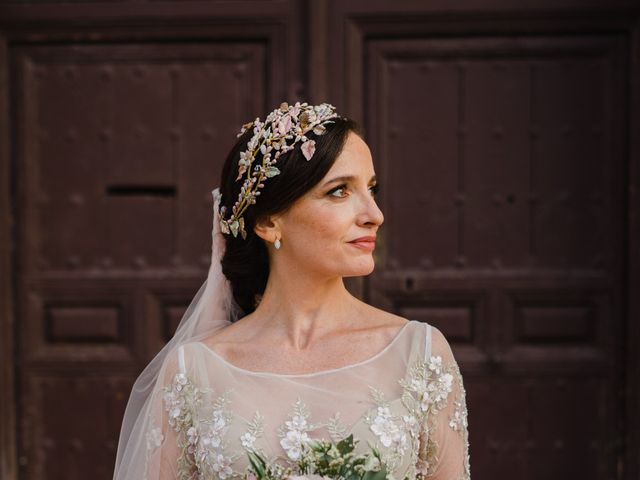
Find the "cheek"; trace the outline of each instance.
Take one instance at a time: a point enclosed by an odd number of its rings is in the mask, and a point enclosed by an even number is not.
[[[324,257],[324,263],[329,258],[337,259],[350,233],[351,220],[346,213],[345,209],[317,208],[319,209],[305,209],[296,213],[289,223],[293,230],[289,230],[289,234],[295,245],[296,255],[309,259],[317,256]]]
[[[337,215],[335,211],[328,210],[309,212],[309,213],[299,218],[297,233],[307,241],[322,243],[338,243],[345,240],[348,234],[349,222],[345,215]]]
[[[290,251],[295,262],[301,262],[309,269],[331,275],[348,275],[346,276],[369,274],[372,269],[372,257],[364,254],[357,249],[346,244],[353,229],[353,217],[348,215],[345,208],[341,211],[324,209],[320,211],[308,212],[295,216],[290,224],[296,229],[287,231],[294,243]]]

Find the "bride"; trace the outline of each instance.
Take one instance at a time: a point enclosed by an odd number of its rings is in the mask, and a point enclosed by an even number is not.
[[[369,275],[374,269],[373,251],[384,217],[375,200],[378,187],[371,154],[355,121],[339,116],[332,105],[282,104],[267,116],[244,125],[224,165],[214,200],[211,265],[207,278],[186,311],[173,338],[140,375],[133,388],[122,425],[113,479],[267,479],[304,478],[465,480],[470,478],[467,412],[463,379],[447,340],[436,327],[375,308],[349,294],[342,277]]]

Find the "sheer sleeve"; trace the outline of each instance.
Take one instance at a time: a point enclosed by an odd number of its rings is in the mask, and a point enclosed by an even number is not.
[[[470,468],[466,396],[462,376],[449,344],[440,330],[431,326],[431,344],[430,355],[426,359],[427,399],[420,440],[420,449],[417,470],[423,479],[438,480],[470,480]]]
[[[150,400],[145,438],[145,455],[144,480],[195,479],[194,450],[189,440],[192,435],[194,404],[198,399],[198,390],[194,383],[192,374],[185,361],[185,347],[181,346],[167,356]]]

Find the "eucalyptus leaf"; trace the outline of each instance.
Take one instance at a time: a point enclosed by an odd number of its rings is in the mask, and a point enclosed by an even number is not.
[[[230,224],[229,223],[229,227],[234,237],[237,237],[239,225],[239,221],[235,220]]]
[[[265,175],[269,178],[273,177],[279,174],[280,174],[280,170],[276,167],[272,166],[270,166],[265,169]]]
[[[242,238],[246,240],[247,233],[244,227],[244,217],[240,217],[239,222],[240,228],[240,232],[242,236]]]

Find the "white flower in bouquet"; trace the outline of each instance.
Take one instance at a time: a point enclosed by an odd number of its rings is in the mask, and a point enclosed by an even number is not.
[[[309,475],[293,476],[289,476],[287,480],[332,480],[331,477],[312,474],[307,474]]]

